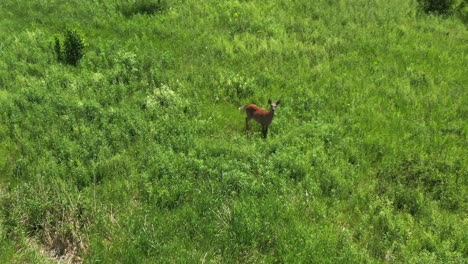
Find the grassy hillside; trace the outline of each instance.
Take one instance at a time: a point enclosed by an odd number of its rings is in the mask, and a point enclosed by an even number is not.
[[[424,13],[416,1],[391,0],[321,1],[199,1],[51,0],[19,1],[7,0],[0,3],[0,263],[49,263],[60,259],[70,262],[138,263],[171,262],[253,263],[262,262],[311,263],[466,263],[468,256],[468,139],[468,34],[466,25],[456,14],[432,15]],[[262,138],[259,124],[245,133],[245,115],[237,109],[245,103],[255,103],[266,108],[268,99],[281,100],[266,140]],[[76,29],[85,44],[84,56],[75,67],[57,59],[54,46],[57,39],[64,43],[66,29]]]

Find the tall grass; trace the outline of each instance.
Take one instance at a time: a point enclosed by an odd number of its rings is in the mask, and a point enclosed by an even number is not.
[[[456,16],[426,15],[416,1],[223,1],[167,1],[6,1],[1,4],[0,59],[0,232],[0,262],[47,262],[58,258],[72,261],[137,263],[168,262],[291,262],[331,263],[418,262],[457,263],[466,260],[467,164],[467,66],[466,25]],[[87,42],[86,52],[76,67],[58,63],[54,49],[55,36],[70,27],[79,29]],[[259,125],[246,134],[243,116],[237,110],[239,106],[251,102],[267,108],[267,99],[281,100],[266,141],[261,138]]]

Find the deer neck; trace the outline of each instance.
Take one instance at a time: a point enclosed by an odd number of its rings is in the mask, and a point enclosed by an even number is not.
[[[272,120],[274,116],[274,112],[276,111],[271,110],[268,112],[268,116],[270,120]]]

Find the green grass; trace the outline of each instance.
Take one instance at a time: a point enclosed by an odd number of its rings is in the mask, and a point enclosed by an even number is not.
[[[416,1],[201,1],[36,1],[3,1],[0,5],[0,168],[0,262],[48,262],[62,258],[75,261],[114,263],[190,262],[384,263],[464,263],[468,258],[467,240],[468,112],[468,35],[466,25],[456,14],[440,16],[423,14]],[[53,42],[69,28],[77,28],[86,41],[85,55],[76,67],[57,61]],[[266,140],[262,139],[259,124],[245,133],[245,117],[237,108],[250,102],[266,108],[268,99],[281,100]]]

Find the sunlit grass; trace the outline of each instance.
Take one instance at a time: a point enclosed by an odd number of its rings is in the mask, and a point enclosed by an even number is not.
[[[169,262],[311,262],[315,263],[434,262],[462,262],[466,256],[467,125],[467,27],[455,16],[429,16],[419,11],[416,1],[276,1],[261,3],[250,1],[167,1],[162,11],[150,3],[135,7],[129,1],[27,1],[2,3],[0,59],[0,203],[0,262],[49,262],[42,252],[56,252],[55,257],[73,256],[75,261],[136,263]],[[54,37],[70,26],[81,30],[88,45],[78,66],[63,65],[56,60],[53,47]],[[267,108],[268,99],[282,100],[270,127],[268,139],[263,139],[258,123],[245,132],[245,115],[237,109],[248,102]],[[40,248],[28,248],[27,239],[34,239]]]

